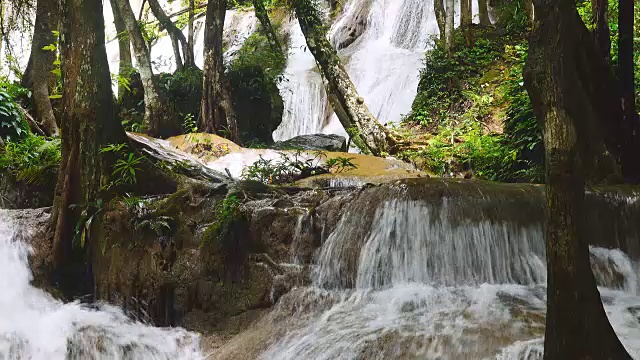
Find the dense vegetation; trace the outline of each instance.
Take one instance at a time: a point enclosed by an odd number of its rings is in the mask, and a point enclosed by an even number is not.
[[[436,40],[434,49],[427,52],[418,92],[410,114],[404,120],[404,125],[418,131],[424,131],[434,134],[425,150],[405,152],[402,156],[440,175],[456,175],[472,176],[501,181],[523,181],[542,182],[543,148],[540,127],[534,116],[529,98],[523,84],[522,71],[526,58],[529,27],[526,15],[513,8],[520,2],[509,2],[498,9],[499,19],[507,19],[489,27],[473,25],[467,30],[457,29],[454,33],[453,53],[448,54],[442,42]]]

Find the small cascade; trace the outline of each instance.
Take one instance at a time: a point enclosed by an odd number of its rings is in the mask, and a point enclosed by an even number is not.
[[[401,120],[402,115],[408,113],[416,94],[425,51],[431,46],[431,40],[439,32],[433,9],[433,1],[409,0],[349,0],[344,5],[344,10],[333,23],[328,34],[344,63],[348,73],[372,113],[383,123],[395,123]],[[317,133],[332,133],[344,135],[345,132],[337,118],[330,110],[322,81],[313,57],[306,47],[306,43],[296,20],[290,26],[291,46],[285,75],[288,80],[279,87],[285,103],[285,112],[282,123],[273,135],[276,141],[287,139],[299,135]],[[473,1],[473,11],[477,15],[477,1]]]
[[[0,359],[62,360],[67,359],[124,359],[141,360],[164,359],[168,360],[181,359],[205,359],[199,349],[199,339],[197,335],[178,328],[166,329],[156,328],[131,320],[117,307],[106,305],[97,305],[97,309],[87,307],[77,302],[65,304],[55,299],[45,292],[30,285],[31,277],[27,258],[30,250],[27,245],[20,241],[18,230],[12,225],[8,212],[0,212],[0,261],[2,267],[0,277]]]
[[[435,359],[510,359],[527,360],[542,359],[546,303],[546,272],[543,224],[542,194],[541,187],[435,180],[422,183],[407,182],[363,190],[344,210],[341,220],[323,242],[313,266],[312,286],[295,290],[281,298],[276,308],[268,317],[271,345],[259,355],[261,359]],[[594,246],[590,248],[592,267],[609,319],[621,340],[632,356],[640,356],[640,330],[639,263],[620,250]],[[595,210],[606,218],[624,202],[632,216],[635,196],[597,190],[589,193],[588,202],[599,207]],[[633,226],[624,227],[628,219],[621,218],[613,221],[620,232],[634,230]],[[621,200],[611,205],[612,197]]]

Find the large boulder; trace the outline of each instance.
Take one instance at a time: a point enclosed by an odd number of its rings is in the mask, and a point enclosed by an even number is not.
[[[305,135],[297,136],[288,140],[278,142],[274,144],[273,148],[280,150],[317,150],[341,152],[346,152],[347,150],[346,140],[343,136],[332,134],[315,134],[313,135]]]

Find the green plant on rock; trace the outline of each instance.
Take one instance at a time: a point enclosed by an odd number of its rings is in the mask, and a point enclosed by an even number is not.
[[[215,216],[214,221],[205,231],[203,237],[202,244],[209,244],[211,245],[220,244],[224,241],[224,237],[228,234],[235,221],[243,217],[240,207],[242,202],[236,195],[231,195],[222,200],[215,206],[214,211]]]
[[[80,210],[80,217],[75,227],[73,245],[79,248],[85,248],[86,240],[90,238],[91,227],[93,222],[104,209],[102,199],[98,199],[94,202],[91,202],[85,205],[76,204],[72,204],[69,209],[74,210]]]
[[[242,179],[258,181],[267,184],[287,184],[307,177],[334,172],[341,172],[345,170],[357,168],[352,162],[353,158],[338,157],[327,159],[327,155],[324,151],[306,152],[299,150],[290,153],[286,152],[279,152],[280,159],[266,159],[260,155],[260,159],[244,169]]]
[[[136,173],[141,170],[140,166],[145,159],[142,155],[138,156],[133,152],[129,152],[127,144],[123,143],[111,144],[105,146],[100,149],[100,154],[111,153],[119,157],[112,166],[112,171],[109,183],[105,186],[103,190],[109,190],[121,185],[132,185],[137,183]]]

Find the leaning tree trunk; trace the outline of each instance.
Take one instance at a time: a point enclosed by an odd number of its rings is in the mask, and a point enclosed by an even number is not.
[[[231,99],[229,85],[225,78],[222,46],[223,36],[223,29],[227,0],[209,0],[206,11],[204,42],[203,90],[201,109],[202,114],[200,127],[202,131],[213,133],[226,129],[230,139],[236,142],[240,141],[235,113]]]
[[[575,35],[587,30],[577,14],[574,0],[535,0],[536,19],[529,47],[529,55],[525,72],[525,80],[537,118],[544,123],[544,138],[546,153],[546,213],[547,283],[547,314],[545,338],[545,359],[631,359],[611,327],[603,307],[593,274],[590,268],[588,243],[584,231],[584,164],[590,159],[585,159],[582,143],[590,140],[585,135],[595,120],[589,104],[590,99],[581,82],[583,76],[577,69],[577,65],[582,63],[582,41]]]
[[[454,31],[454,0],[445,0],[446,5],[445,16],[445,35],[444,39],[445,49],[448,54],[451,54],[453,50],[454,38],[453,29]]]
[[[443,1],[447,1],[445,0],[434,0],[434,11],[439,30],[441,40],[445,38],[446,37],[445,30],[446,32],[445,25],[446,17],[446,13]]]
[[[282,54],[282,50],[280,42],[268,16],[268,13],[266,9],[264,4],[264,0],[253,0],[254,9],[256,16],[260,22],[263,32],[267,38],[271,47],[272,51],[276,54]]]
[[[180,130],[174,121],[174,113],[170,107],[166,96],[159,88],[153,76],[149,51],[142,35],[134,14],[128,0],[115,0],[126,27],[132,44],[137,67],[143,84],[144,92],[145,113],[143,124],[149,135],[156,136],[169,136],[177,134]]]
[[[293,0],[292,3],[298,19],[308,47],[313,55],[320,70],[325,79],[325,86],[331,104],[343,127],[356,140],[356,144],[375,155],[379,155],[393,151],[398,142],[387,128],[382,125],[371,113],[358,93],[348,74],[342,65],[336,51],[327,39],[324,25],[318,13],[311,0]]]
[[[622,110],[622,114],[621,133],[625,135],[621,147],[621,159],[623,166],[623,171],[626,177],[635,182],[640,181],[640,162],[638,158],[640,146],[640,119],[636,111],[635,97],[634,50],[634,2],[638,0],[620,0],[619,5],[619,13],[618,72],[618,78],[621,98]]]
[[[115,0],[110,0],[110,3],[114,19],[114,24],[116,29],[119,49],[119,77],[122,79],[128,79],[130,76],[133,68],[131,50],[131,42],[123,19]],[[121,104],[126,103],[124,100],[128,91],[125,85],[119,79],[118,86],[118,98]]]
[[[54,69],[54,63],[56,59],[56,52],[51,50],[45,50],[44,48],[56,43],[57,39],[53,32],[58,30],[58,25],[60,21],[60,15],[57,0],[38,0],[37,4],[36,17],[30,58],[29,62],[23,83],[27,88],[32,88],[35,105],[36,119],[42,126],[47,134],[51,136],[57,136],[59,132],[50,98],[50,89],[54,87],[57,81],[56,76],[50,71]]]
[[[176,58],[176,63],[179,71],[181,70],[184,64],[184,67],[189,67],[194,66],[194,55],[189,46],[189,44],[186,38],[180,29],[178,29],[164,11],[157,0],[149,0],[149,5],[154,15],[159,21],[161,28],[165,28],[171,38]],[[180,48],[181,46],[184,58],[184,63],[182,60],[180,53]]]
[[[479,14],[479,21],[480,25],[485,26],[487,26],[491,24],[489,16],[488,5],[488,1],[486,0],[478,0]]]
[[[61,46],[63,89],[63,113],[61,121],[62,145],[62,161],[59,174],[52,218],[55,229],[53,243],[53,263],[55,268],[59,269],[66,266],[70,258],[74,236],[74,229],[81,219],[81,209],[72,206],[86,207],[101,197],[100,189],[110,175],[111,157],[99,153],[102,146],[112,143],[120,143],[125,141],[125,134],[115,115],[110,76],[105,45],[104,20],[102,16],[102,0],[66,0],[63,5],[63,26]],[[99,224],[99,216],[91,222],[91,228],[97,228]]]

